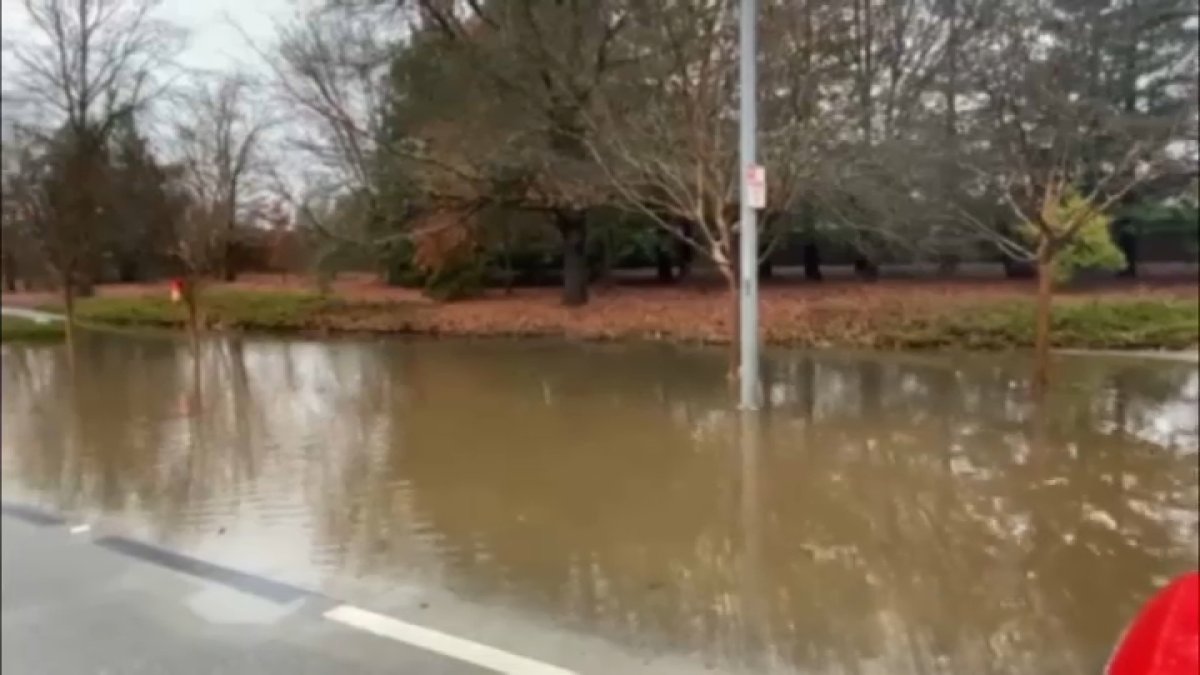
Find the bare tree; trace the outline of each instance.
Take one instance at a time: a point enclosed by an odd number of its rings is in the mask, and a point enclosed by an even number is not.
[[[601,170],[606,191],[627,209],[642,212],[666,232],[711,262],[727,286],[731,344],[737,339],[738,244],[737,49],[737,2],[686,1],[673,3],[631,3],[630,26],[619,41],[617,56],[624,63],[620,81],[610,83],[598,92],[588,120],[587,146]],[[809,28],[785,6],[771,4],[772,16],[780,19],[765,36],[764,95],[761,123],[764,152],[761,161],[768,167],[769,201],[765,221],[768,230],[796,210],[818,154],[816,138],[827,129],[813,113],[819,58],[790,59],[783,56],[785,48],[803,53],[813,47],[812,36],[795,35],[789,30]],[[773,237],[769,235],[761,257],[769,254]]]
[[[279,102],[295,113],[288,125],[287,151],[305,169],[288,175],[277,173],[273,180],[275,191],[291,204],[304,223],[335,244],[374,252],[385,250],[410,236],[404,205],[390,197],[406,188],[391,171],[411,149],[391,140],[384,124],[388,93],[389,70],[407,22],[403,10],[390,7],[385,3],[367,3],[350,7],[319,7],[277,25],[277,41],[272,51],[260,50],[260,54],[270,67]],[[329,219],[333,203],[354,203],[353,209],[337,209],[338,218]]]
[[[41,196],[47,200],[35,222],[38,238],[62,286],[69,327],[74,321],[74,300],[77,291],[89,291],[94,279],[98,240],[97,221],[103,206],[104,159],[109,136],[120,119],[141,112],[162,88],[161,73],[178,44],[177,34],[152,15],[157,0],[24,0],[24,7],[32,27],[13,48],[15,66],[12,78],[12,97],[38,111],[39,132],[53,166],[66,189],[44,191]]]
[[[257,198],[255,191],[263,187],[262,180],[266,174],[263,137],[271,121],[261,113],[262,104],[252,98],[252,82],[245,77],[234,75],[201,82],[182,96],[183,105],[175,136],[181,156],[182,178],[192,203],[199,204],[206,215],[202,220],[212,229],[207,236],[211,250],[206,251],[203,266],[187,265],[193,275],[216,273],[224,280],[231,281],[236,277],[235,256],[239,221],[252,217]],[[194,251],[187,259],[195,263],[201,262]]]
[[[625,40],[633,65],[628,77],[606,89],[589,120],[593,127],[588,135],[589,148],[615,193],[628,208],[641,210],[663,228],[711,261],[736,297],[736,203],[737,195],[736,90],[737,80],[736,17],[734,3],[684,2],[643,9],[647,16],[635,16]]]
[[[44,227],[43,219],[48,217],[46,193],[50,188],[50,161],[42,155],[44,148],[35,142],[31,135],[6,124],[3,148],[2,207],[0,224],[2,235],[0,249],[5,291],[16,291],[18,279],[23,277],[27,283],[34,268],[40,268],[45,264],[37,236]]]

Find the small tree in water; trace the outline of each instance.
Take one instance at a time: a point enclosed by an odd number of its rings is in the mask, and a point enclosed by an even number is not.
[[[1104,207],[1081,195],[1064,181],[1052,181],[1045,190],[1042,208],[1023,222],[1022,233],[1035,253],[1038,271],[1038,287],[1036,304],[1035,353],[1036,362],[1035,385],[1039,391],[1044,388],[1048,379],[1049,350],[1051,342],[1051,320],[1052,298],[1055,283],[1067,281],[1082,269],[1120,270],[1125,264],[1124,256],[1112,241],[1109,216],[1105,214]]]

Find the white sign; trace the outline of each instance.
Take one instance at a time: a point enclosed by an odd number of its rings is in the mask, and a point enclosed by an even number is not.
[[[767,188],[765,166],[754,164],[747,167],[746,184],[746,189],[745,194],[751,208],[758,209],[764,209],[766,206],[766,190]]]

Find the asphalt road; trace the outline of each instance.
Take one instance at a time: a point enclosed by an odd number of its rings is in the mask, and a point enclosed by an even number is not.
[[[467,663],[343,625],[322,616],[337,604],[325,598],[236,577],[207,579],[213,569],[181,569],[177,559],[147,560],[136,547],[94,539],[87,533],[72,534],[65,524],[38,521],[27,514],[14,517],[6,507],[2,520],[2,571],[0,590],[2,610],[2,671],[5,675],[230,674],[234,673],[325,674],[396,673],[467,674],[490,672]]]

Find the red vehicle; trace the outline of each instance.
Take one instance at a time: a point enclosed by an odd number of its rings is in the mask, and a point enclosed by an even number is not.
[[[1177,578],[1148,601],[1127,629],[1113,654],[1105,671],[1106,675],[1197,675],[1200,671],[1200,573],[1190,572]]]

